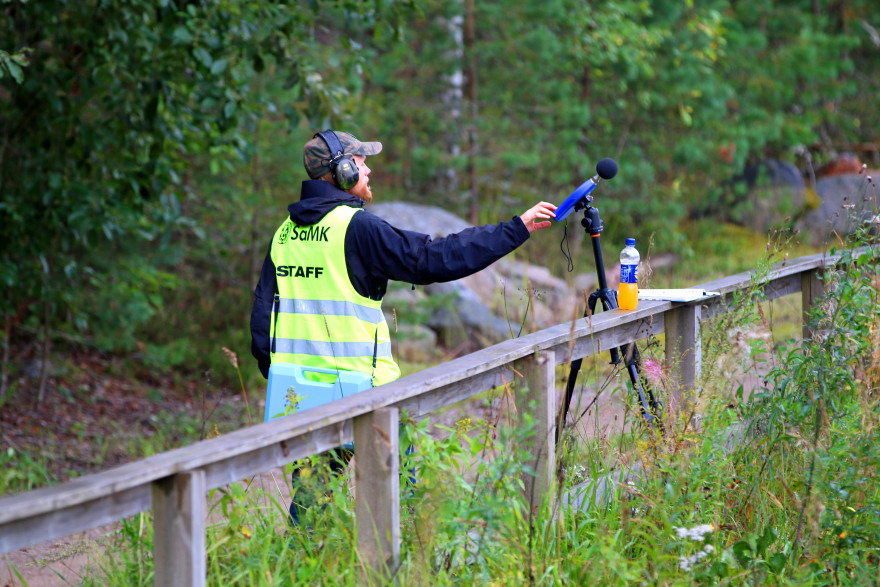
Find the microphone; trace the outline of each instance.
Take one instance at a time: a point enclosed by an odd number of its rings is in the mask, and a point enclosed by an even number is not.
[[[605,158],[598,162],[596,167],[597,175],[587,180],[571,193],[557,209],[554,221],[559,222],[564,221],[574,210],[576,205],[593,191],[601,179],[609,180],[616,176],[618,169],[617,163],[613,159]]]

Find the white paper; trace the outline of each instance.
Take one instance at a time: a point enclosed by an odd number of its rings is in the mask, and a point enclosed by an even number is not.
[[[687,302],[706,297],[720,295],[719,292],[710,291],[692,288],[690,289],[640,289],[638,292],[638,299],[642,300],[663,301],[672,301]]]

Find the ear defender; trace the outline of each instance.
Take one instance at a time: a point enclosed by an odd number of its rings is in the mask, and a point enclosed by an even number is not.
[[[358,183],[359,177],[359,171],[356,163],[352,157],[344,154],[344,150],[335,132],[330,129],[328,129],[313,136],[320,136],[328,146],[331,155],[329,163],[331,175],[335,183],[340,189],[345,190],[351,189]]]

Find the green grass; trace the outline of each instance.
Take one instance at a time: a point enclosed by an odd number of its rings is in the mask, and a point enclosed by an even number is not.
[[[575,438],[559,447],[560,499],[529,513],[522,500],[520,480],[530,461],[519,445],[529,421],[510,426],[497,410],[510,408],[491,400],[507,392],[498,388],[474,400],[490,407],[488,418],[466,411],[474,402],[456,406],[466,412],[437,435],[430,421],[408,422],[401,445],[415,444],[414,464],[418,471],[418,486],[402,493],[402,564],[393,582],[406,585],[513,584],[800,585],[875,584],[880,578],[880,385],[880,275],[875,266],[858,259],[838,272],[827,313],[813,318],[824,337],[794,345],[800,333],[800,303],[796,295],[759,306],[743,302],[730,313],[704,323],[703,370],[698,407],[699,431],[682,416],[666,419],[667,436],[653,440],[639,425],[600,439]],[[289,470],[266,485],[247,480],[212,491],[207,565],[209,585],[354,585],[387,583],[365,572],[358,557],[349,478],[344,477],[327,498],[326,508],[309,511],[309,531],[289,530],[285,517],[290,490]],[[82,582],[87,585],[146,585],[152,583],[152,525],[148,514],[128,519],[95,558],[96,569]],[[638,461],[645,472],[631,485],[612,484],[605,498],[578,508],[565,500],[575,489],[586,492]],[[619,380],[607,380],[607,356],[585,360],[582,380],[606,393],[624,393]],[[737,341],[732,331],[769,327],[774,336]],[[662,359],[662,339],[642,352],[645,358]],[[751,395],[743,389],[747,375],[760,375]],[[737,271],[727,259],[710,270]],[[731,430],[746,430],[737,443],[731,443]],[[421,369],[421,364],[405,365],[405,373]],[[706,281],[698,271],[689,278]]]
[[[9,446],[4,452],[0,452],[0,495],[9,495],[23,492],[43,486],[51,484],[52,480],[52,475],[49,469],[48,457],[44,455],[31,455],[26,452],[18,451]]]
[[[821,252],[816,248],[800,243],[787,232],[779,232],[763,235],[738,225],[721,223],[714,220],[703,219],[695,221],[689,221],[680,226],[681,238],[677,247],[674,243],[658,243],[658,253],[643,245],[639,248],[644,266],[640,271],[646,287],[659,288],[684,288],[742,272],[751,270],[773,251],[773,261],[780,261],[787,256],[793,258]],[[675,254],[679,259],[673,268],[650,269],[650,254]]]
[[[683,418],[667,419],[667,435],[653,443],[639,426],[610,437],[560,445],[561,498],[529,513],[522,500],[520,481],[530,462],[519,441],[529,427],[528,418],[509,428],[505,418],[465,416],[440,435],[431,433],[429,421],[408,422],[402,445],[415,444],[418,485],[402,494],[402,562],[393,583],[406,585],[633,584],[678,585],[869,585],[880,579],[880,401],[880,301],[877,266],[850,264],[837,277],[832,313],[813,317],[825,336],[796,346],[759,338],[743,350],[730,341],[729,328],[765,324],[754,304],[743,304],[710,325],[703,358],[715,366],[722,355],[741,364],[738,376],[707,368],[701,383],[699,432]],[[227,585],[333,585],[392,584],[364,571],[356,551],[352,500],[344,478],[328,497],[326,509],[309,511],[311,531],[286,531],[286,498],[290,487],[284,479],[279,490],[239,482],[212,493],[213,513],[222,514],[211,526],[208,539],[208,582]],[[104,552],[102,577],[86,584],[149,584],[151,577],[149,549],[152,539],[148,515],[124,526],[113,558]],[[567,496],[592,493],[607,478],[639,461],[644,472],[630,485],[612,483],[601,498],[576,507]],[[736,390],[759,356],[774,356],[779,368],[768,368],[751,397]],[[731,442],[732,430],[745,430],[738,442]]]

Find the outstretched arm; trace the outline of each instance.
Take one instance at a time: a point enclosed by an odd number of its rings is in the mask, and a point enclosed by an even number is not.
[[[542,229],[549,227],[552,223],[548,220],[543,219],[555,218],[555,211],[557,207],[553,204],[542,201],[523,213],[520,217],[523,222],[530,233]]]
[[[357,292],[380,300],[389,279],[420,285],[459,279],[483,269],[509,253],[528,240],[530,234],[522,218],[517,217],[505,222],[468,228],[443,237],[433,238],[429,235],[395,228],[384,220],[367,212],[354,214],[346,236],[346,259],[351,280]]]

